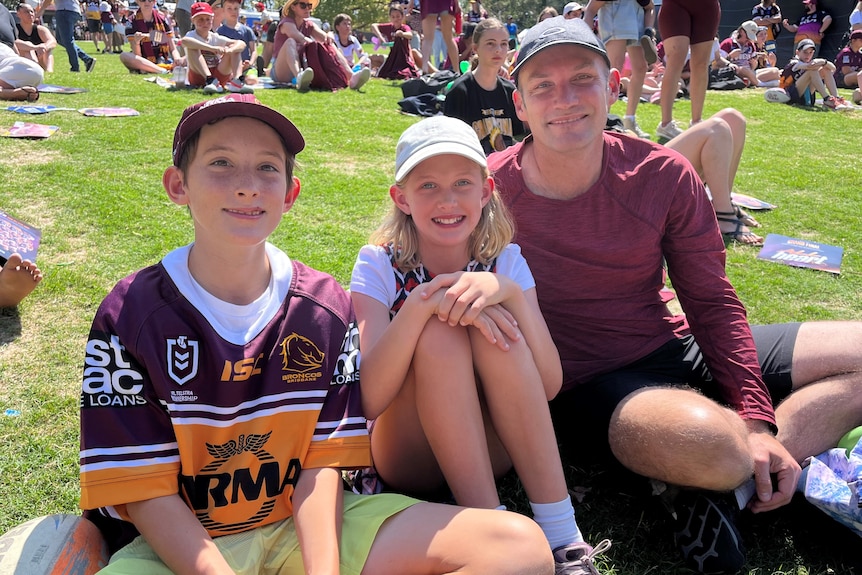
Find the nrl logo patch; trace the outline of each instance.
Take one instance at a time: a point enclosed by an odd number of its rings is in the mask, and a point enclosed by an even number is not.
[[[197,341],[188,340],[186,336],[179,336],[178,338],[166,340],[167,346],[167,369],[169,377],[179,385],[182,385],[194,378],[197,374],[198,369],[199,351],[199,345]]]

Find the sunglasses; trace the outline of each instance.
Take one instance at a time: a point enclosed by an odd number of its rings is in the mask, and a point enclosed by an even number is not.
[[[295,5],[303,9],[310,9],[314,6],[313,5],[312,3],[304,2],[296,2]]]

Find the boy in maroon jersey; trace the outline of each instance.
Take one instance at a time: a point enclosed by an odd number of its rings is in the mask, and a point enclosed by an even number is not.
[[[348,295],[333,278],[295,261],[266,241],[299,196],[300,181],[292,175],[296,156],[304,147],[304,139],[291,121],[247,95],[230,95],[187,107],[175,132],[172,163],[162,180],[171,202],[188,207],[195,229],[194,243],[168,253],[161,262],[131,275],[118,284],[98,309],[87,344],[81,400],[81,507],[115,519],[114,525],[135,528],[141,535],[114,554],[105,574],[302,572],[399,574],[458,573],[552,574],[553,560],[540,530],[531,520],[513,513],[424,503],[399,495],[360,496],[342,491],[341,469],[370,465],[369,441],[359,402],[358,333]]]

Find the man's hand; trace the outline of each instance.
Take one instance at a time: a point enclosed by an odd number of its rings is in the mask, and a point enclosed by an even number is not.
[[[781,507],[789,502],[794,494],[801,471],[800,466],[778,440],[769,433],[765,428],[750,431],[748,438],[748,444],[754,460],[754,470],[756,489],[756,496],[749,505],[752,512],[757,513],[768,511]],[[762,422],[750,422],[755,425]],[[773,476],[776,480],[773,486]]]

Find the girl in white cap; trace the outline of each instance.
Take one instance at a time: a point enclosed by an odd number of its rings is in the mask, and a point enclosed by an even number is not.
[[[557,393],[562,383],[559,356],[538,307],[533,278],[518,246],[510,243],[514,230],[488,171],[484,151],[473,128],[458,119],[438,116],[418,122],[403,133],[396,149],[395,184],[390,187],[392,210],[359,255],[350,281],[362,352],[362,403],[366,417],[371,421],[372,457],[381,480],[395,490],[427,495],[448,487],[459,505],[503,510],[494,481],[514,465],[531,503],[534,518],[544,531],[558,563],[556,574],[597,574],[591,559],[610,545],[609,541],[593,549],[580,534],[566,485],[547,403]]]

